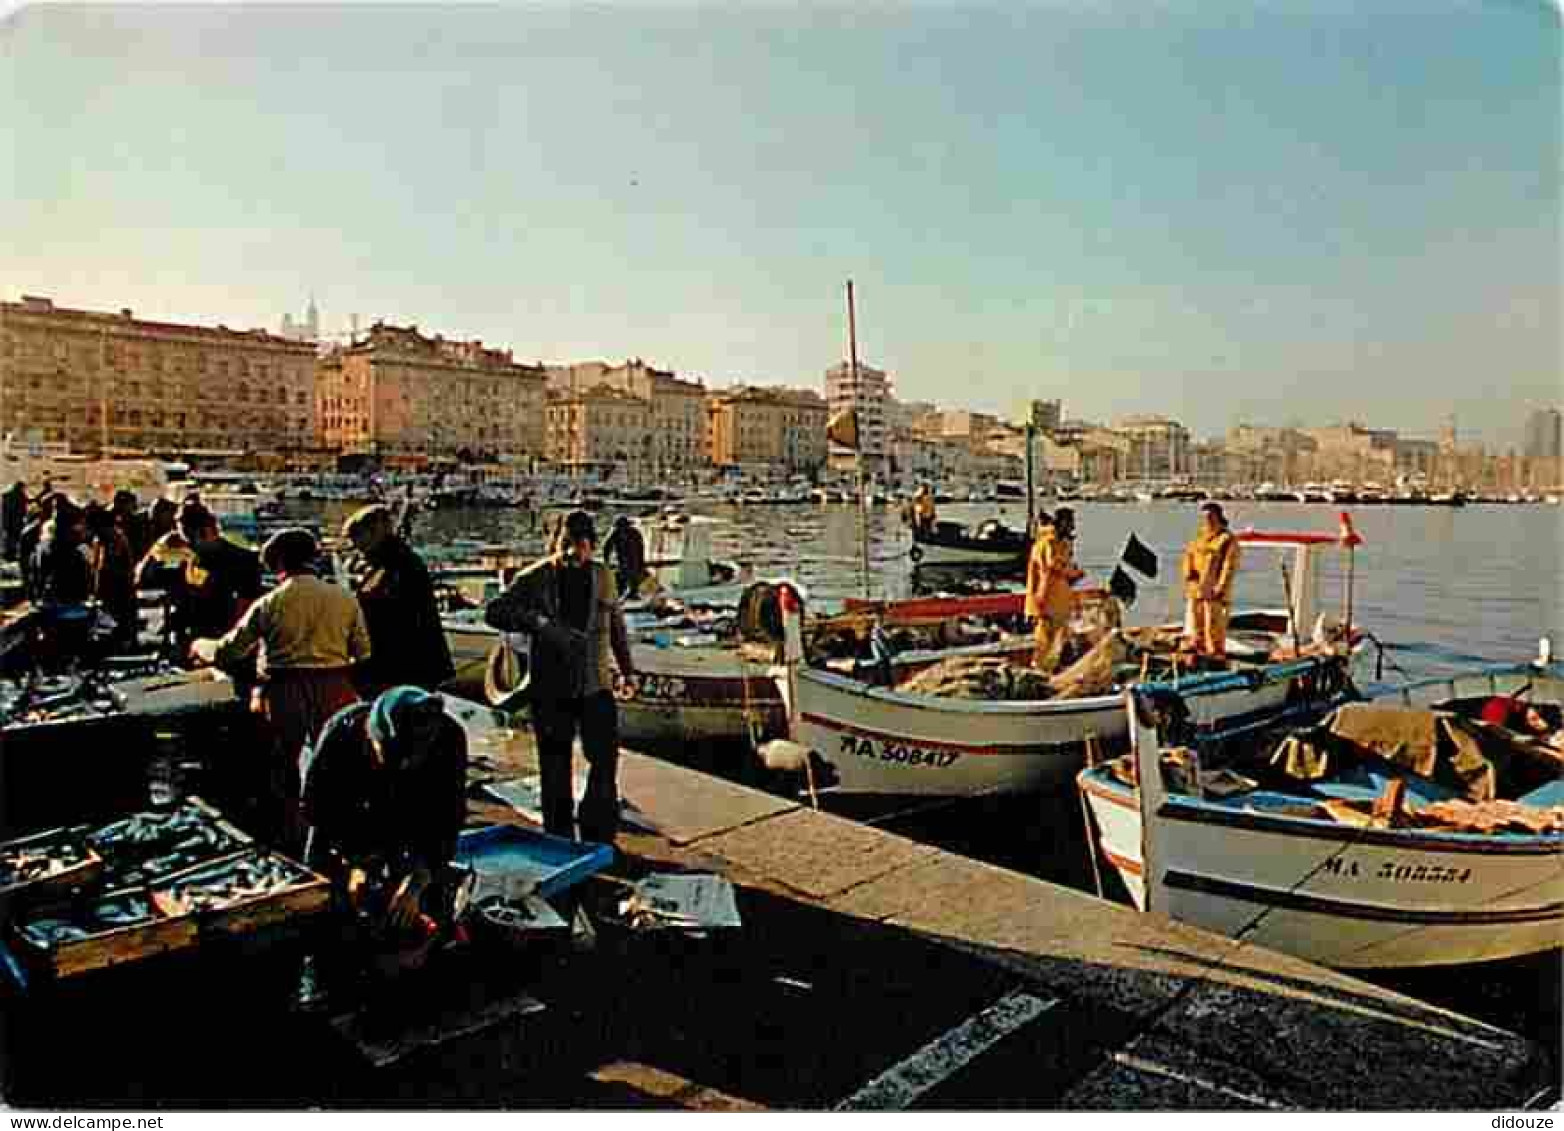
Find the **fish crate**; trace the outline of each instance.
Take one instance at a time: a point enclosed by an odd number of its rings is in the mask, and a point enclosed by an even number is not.
[[[162,911],[192,920],[202,936],[236,940],[297,922],[328,911],[332,901],[330,881],[287,857],[257,847],[214,861],[209,861],[163,879],[151,891],[152,902]],[[243,884],[246,876],[260,870],[275,878],[274,886],[264,892],[252,892],[243,886],[224,895],[224,885]]]
[[[118,681],[112,687],[124,698],[126,714],[135,717],[155,717],[181,713],[235,702],[234,682],[222,673],[209,668],[193,671],[173,671]]]
[[[612,847],[569,840],[515,825],[494,825],[462,832],[458,840],[454,865],[472,871],[477,878],[476,900],[492,894],[514,899],[530,894],[546,899],[569,888],[613,863]]]
[[[90,887],[100,881],[106,861],[85,842],[86,827],[50,829],[0,844],[0,924],[8,922],[14,908],[23,908],[39,901],[47,901],[73,891]],[[17,874],[17,866],[23,858],[49,854],[50,849],[68,848],[75,858],[75,862],[47,873],[27,878]]]
[[[199,943],[198,924],[192,917],[172,917],[160,914],[146,889],[129,889],[42,907],[27,918],[13,924],[12,936],[27,967],[58,980],[195,947]],[[110,923],[94,912],[110,903],[127,905],[136,900],[146,909],[144,915],[123,915],[124,922]],[[56,926],[71,926],[78,934],[49,938]]]
[[[139,812],[106,824],[88,833],[88,844],[105,859],[105,882],[113,887],[156,886],[167,878],[203,864],[244,852],[254,845],[253,838],[200,798],[192,795],[171,810]]]

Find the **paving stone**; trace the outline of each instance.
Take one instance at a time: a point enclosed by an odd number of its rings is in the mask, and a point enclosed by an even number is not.
[[[792,890],[819,900],[829,898],[937,853],[938,850],[837,817],[807,809],[796,810],[713,837],[700,845],[703,849],[762,874]]]

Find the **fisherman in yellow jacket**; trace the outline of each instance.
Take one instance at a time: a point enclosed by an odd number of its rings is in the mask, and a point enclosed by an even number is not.
[[[1024,614],[1035,621],[1033,667],[1042,672],[1051,672],[1057,664],[1066,639],[1073,606],[1072,584],[1085,575],[1073,562],[1074,518],[1071,508],[1061,507],[1051,521],[1043,514],[1028,561]]]
[[[1219,503],[1207,502],[1201,506],[1201,530],[1185,549],[1182,562],[1185,590],[1190,612],[1188,619],[1195,649],[1199,654],[1225,660],[1227,626],[1231,608],[1233,583],[1239,566],[1240,552],[1236,537],[1230,532],[1225,515]]]

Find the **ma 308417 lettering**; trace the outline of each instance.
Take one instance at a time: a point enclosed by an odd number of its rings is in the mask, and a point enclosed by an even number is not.
[[[841,740],[841,751],[866,758],[873,758],[907,765],[943,769],[953,765],[960,756],[956,751],[929,750],[893,742],[878,743],[869,739],[861,739],[851,735],[842,735]]]

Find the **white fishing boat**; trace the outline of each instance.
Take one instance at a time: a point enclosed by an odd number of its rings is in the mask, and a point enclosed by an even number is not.
[[[1013,701],[965,700],[907,692],[816,667],[799,670],[792,737],[819,757],[837,791],[845,793],[951,796],[1028,792],[1065,783],[1082,763],[1089,744],[1101,751],[1123,750],[1129,740],[1120,684],[1108,693],[1071,698]],[[1245,532],[1238,534],[1241,545],[1293,553],[1287,607],[1237,614],[1229,630],[1228,653],[1243,668],[1234,674],[1190,675],[1178,686],[1205,687],[1215,682],[1221,690],[1198,700],[1203,722],[1214,724],[1272,711],[1283,703],[1328,700],[1348,682],[1351,651],[1360,637],[1351,627],[1350,607],[1331,644],[1328,626],[1319,620],[1317,553],[1331,545],[1353,548],[1359,542],[1348,522],[1340,535]],[[1300,642],[1315,636],[1315,657],[1299,663],[1271,661],[1273,656],[1297,657]],[[1016,661],[1030,651],[1030,638],[1017,638],[1011,646]],[[1133,671],[1124,674],[1125,684],[1137,677]],[[1164,626],[1163,631],[1176,634],[1179,626]]]
[[[1330,769],[1316,780],[1273,785],[1284,727],[1262,722],[1203,736],[1192,735],[1179,717],[1222,688],[1140,688],[1125,694],[1133,754],[1083,771],[1076,780],[1095,825],[1101,856],[1117,873],[1138,908],[1344,969],[1472,963],[1558,948],[1564,940],[1564,781],[1555,776],[1515,785],[1515,761],[1498,779],[1494,801],[1466,801],[1435,775],[1413,772],[1405,763],[1425,755],[1415,741],[1385,752],[1362,735],[1387,717],[1411,716],[1433,733],[1494,741],[1491,730],[1439,731],[1453,715],[1398,707],[1425,702],[1470,715],[1474,705],[1523,691],[1559,726],[1564,677],[1557,665],[1537,664],[1483,670],[1415,685],[1395,694],[1378,722],[1349,716],[1366,705],[1344,708],[1328,717]],[[1436,766],[1433,742],[1425,765]]]
[[[1066,784],[1083,762],[1088,742],[1098,743],[1103,751],[1122,749],[1128,734],[1121,692],[1070,699],[1009,702],[975,701],[906,693],[816,668],[798,672],[797,740],[817,754],[830,784],[839,793],[951,797],[1039,791]],[[1345,657],[1257,668],[1200,703],[1208,724],[1274,710],[1294,696],[1313,695],[1346,682]],[[1177,685],[1195,687],[1230,677],[1217,673],[1187,677]],[[959,654],[992,655],[991,649],[948,652],[928,657],[928,662]]]

